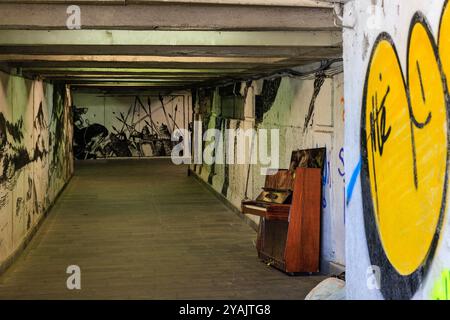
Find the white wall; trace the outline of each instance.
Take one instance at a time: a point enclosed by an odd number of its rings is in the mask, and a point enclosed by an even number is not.
[[[345,113],[345,166],[348,198],[346,234],[347,297],[351,299],[428,299],[445,297],[445,283],[449,284],[450,252],[450,235],[447,205],[449,195],[445,192],[448,151],[448,102],[444,97],[449,93],[444,80],[449,77],[447,68],[449,56],[446,47],[450,37],[438,38],[439,29],[446,36],[448,27],[439,27],[444,1],[440,0],[379,1],[373,0],[349,1],[345,6],[344,33]],[[368,102],[368,111],[376,93],[383,97],[389,85],[390,91],[385,101],[385,141],[383,154],[372,152],[372,142],[364,137],[373,135],[369,129],[363,136],[361,128],[370,129],[362,119],[365,113],[364,96]],[[375,46],[376,39],[383,32],[389,33],[397,52],[399,63],[390,54],[388,42]],[[421,25],[415,25],[418,29],[410,30],[415,12],[421,12],[430,29],[431,40]],[[426,123],[421,130],[412,121],[410,108],[418,121]],[[414,185],[414,161],[413,148],[416,152],[417,186]],[[369,63],[373,49],[377,50],[369,69]],[[355,187],[351,188],[351,175],[355,175]],[[371,80],[365,92],[366,75]],[[411,138],[412,131],[415,136],[415,149]],[[378,101],[377,108],[382,108],[381,97]],[[375,179],[372,173],[375,169],[379,173]],[[425,122],[429,111],[432,117]],[[362,171],[357,169],[361,160]],[[368,269],[372,264],[378,267],[373,269]],[[413,40],[409,41],[410,34],[414,34]],[[361,145],[366,142],[368,151]],[[424,90],[420,89],[420,77]],[[402,83],[402,73],[406,88]],[[439,60],[443,68],[439,69]]]

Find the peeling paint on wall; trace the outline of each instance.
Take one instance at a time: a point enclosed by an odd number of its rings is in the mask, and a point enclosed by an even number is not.
[[[304,132],[307,132],[306,131],[311,124],[312,126],[312,121],[315,107],[315,103],[317,98],[324,83],[325,77],[324,73],[323,72],[321,73],[317,73],[315,77],[314,84],[314,89],[311,100],[309,106],[307,114],[305,118],[304,128]]]
[[[260,95],[256,95],[255,102],[255,118],[257,123],[262,122],[263,120],[264,114],[268,112],[272,106],[275,100],[281,81],[281,77],[275,79],[269,80],[264,80],[262,90]]]

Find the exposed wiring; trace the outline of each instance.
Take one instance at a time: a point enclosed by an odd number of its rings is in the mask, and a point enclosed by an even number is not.
[[[342,58],[337,58],[335,59],[330,59],[324,60],[320,62],[320,66],[314,69],[302,72],[291,69],[284,69],[280,70],[270,73],[251,76],[248,76],[244,78],[237,77],[224,79],[224,80],[212,83],[205,85],[199,84],[193,88],[210,88],[223,87],[231,85],[236,85],[237,82],[258,81],[256,80],[267,79],[286,76],[288,77],[299,78],[305,80],[310,79],[314,79],[317,73],[323,73],[325,77],[329,78],[335,75],[343,72]],[[333,65],[338,64],[335,66]]]
[[[288,69],[282,70],[280,71],[280,75],[286,74],[295,77],[304,77],[313,76],[318,73],[324,73],[325,77],[330,77],[338,73],[341,73],[343,70],[341,62],[343,61],[341,57],[336,59],[326,60],[321,61],[320,66],[317,68],[309,71],[303,72],[299,72],[292,69]],[[334,68],[332,68],[333,65],[338,63],[340,64],[339,65]]]

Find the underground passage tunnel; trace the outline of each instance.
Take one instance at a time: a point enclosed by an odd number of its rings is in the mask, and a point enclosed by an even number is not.
[[[341,27],[336,22],[338,11],[331,2],[319,1],[238,3],[230,0],[216,5],[205,1],[167,1],[92,3],[37,1],[30,3],[0,3],[0,137],[1,141],[0,212],[0,299],[303,299],[325,278],[335,286],[338,298],[343,295],[345,262],[344,101]]]
[[[278,299],[298,313],[299,300],[450,300],[450,222],[448,218],[450,137],[450,7],[447,0],[91,0],[45,0],[23,1],[0,0],[0,300],[19,299],[143,299],[150,307],[163,298],[185,304],[184,300],[272,300],[255,304],[275,317]],[[186,307],[170,303],[177,315],[206,315]]]

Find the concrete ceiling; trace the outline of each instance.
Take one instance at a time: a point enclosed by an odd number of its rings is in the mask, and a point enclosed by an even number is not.
[[[314,62],[341,57],[342,46],[341,29],[336,25],[333,8],[329,1],[299,0],[278,0],[258,1],[220,0],[124,1],[109,0],[97,1],[17,1],[13,2],[0,0],[0,67],[28,76],[69,83],[75,87],[92,87],[109,88],[114,87],[168,89],[185,88],[223,82],[229,80],[243,80],[258,76],[262,76]],[[68,4],[78,4],[81,10],[81,30],[68,30],[66,24]]]

